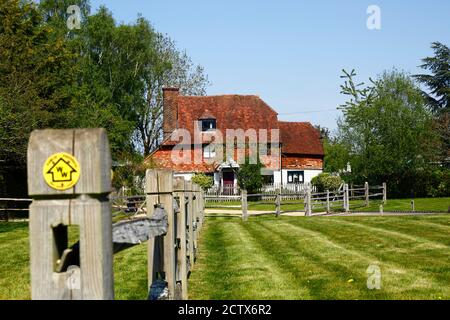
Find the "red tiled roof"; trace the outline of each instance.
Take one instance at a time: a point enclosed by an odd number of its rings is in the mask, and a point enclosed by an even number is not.
[[[285,154],[321,155],[322,156],[324,155],[324,151],[319,130],[315,128],[308,122],[287,122],[279,121],[280,134],[280,138],[282,145],[282,153]]]
[[[241,129],[245,130],[250,129],[278,129],[278,124],[277,113],[261,99],[257,96],[251,95],[223,95],[221,96],[201,96],[197,97],[191,96],[178,96],[178,128],[184,128],[188,130],[193,134],[194,130],[194,122],[206,116],[212,118],[216,118],[217,129],[222,131],[225,135],[225,129]]]

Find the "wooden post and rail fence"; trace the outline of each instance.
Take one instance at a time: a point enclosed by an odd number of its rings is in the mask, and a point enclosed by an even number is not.
[[[102,129],[77,129],[73,130],[36,130],[31,135],[28,150],[28,189],[32,202],[30,206],[30,243],[31,289],[32,299],[70,300],[79,299],[114,299],[113,254],[148,241],[148,285],[149,299],[188,299],[188,275],[193,268],[198,249],[198,236],[204,220],[204,206],[203,193],[200,187],[181,178],[174,178],[172,172],[167,170],[146,170],[146,196],[147,216],[119,221],[113,225],[111,201],[109,195],[111,191],[111,158],[106,131]],[[71,224],[79,226],[79,241],[68,248],[68,228]]]
[[[248,198],[258,199],[262,201],[253,202],[253,205],[275,205],[275,211],[269,213],[278,216],[282,213],[304,211],[306,216],[311,216],[314,209],[319,209],[323,212],[330,213],[337,209],[347,213],[351,211],[351,200],[362,200],[365,207],[369,206],[371,198],[381,198],[384,206],[387,202],[387,187],[386,182],[379,186],[369,186],[369,182],[365,182],[364,186],[355,186],[344,183],[338,190],[334,191],[327,190],[324,192],[313,192],[313,188],[310,184],[306,184],[302,192],[295,195],[291,192],[284,194],[281,189],[276,193],[265,194],[267,193],[248,194],[246,190],[241,190],[239,195],[234,194],[230,196],[218,195],[206,195],[205,200],[212,204],[207,207],[220,209],[229,208],[237,208],[233,205],[214,205],[214,202],[226,202],[231,199],[232,201],[240,200],[240,205],[242,212],[242,221],[248,221],[248,207],[249,203]],[[282,211],[283,202],[288,205],[303,205],[303,210]],[[294,196],[301,201],[291,200]]]

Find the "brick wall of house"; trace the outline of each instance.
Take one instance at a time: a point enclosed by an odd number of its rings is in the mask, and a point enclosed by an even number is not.
[[[297,155],[283,155],[282,160],[282,168],[285,169],[303,169],[301,170],[310,169],[319,169],[319,170],[323,169],[323,159],[320,157],[316,157]]]

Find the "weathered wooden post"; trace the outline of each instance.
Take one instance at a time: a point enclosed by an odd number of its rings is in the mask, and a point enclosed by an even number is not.
[[[344,184],[344,208],[345,212],[349,212],[350,205],[349,202],[349,186],[348,184]]]
[[[305,198],[306,202],[305,215],[308,216],[310,216],[312,212],[311,194],[311,186],[309,184],[307,185],[306,200]]]
[[[411,208],[412,212],[415,212],[415,201],[413,200],[411,200]]]
[[[328,189],[326,192],[326,212],[329,213],[331,212],[330,203],[330,193]]]
[[[385,183],[384,182],[382,186],[383,188],[383,204],[387,204],[387,184]]]
[[[193,199],[192,182],[187,180],[186,184],[188,204],[187,206],[188,212],[187,211],[188,227],[188,249],[189,261],[190,271],[193,269],[194,265],[194,214],[193,216],[194,208]]]
[[[199,223],[199,201],[198,186],[194,183],[192,184],[193,196],[193,224],[194,236],[193,240],[194,248],[194,259],[196,259],[198,252],[198,243]]]
[[[167,283],[169,299],[174,299],[176,281],[175,266],[176,262],[175,255],[175,234],[173,196],[173,175],[172,171],[159,169],[153,169],[146,172],[146,184],[145,188],[147,205],[147,215],[151,218],[155,209],[155,205],[160,205],[166,212],[168,220],[168,229],[165,236],[159,236],[149,240],[148,245],[148,281],[150,287],[154,281],[163,278]]]
[[[113,280],[113,256],[111,204],[107,196],[111,191],[111,159],[107,134],[104,129],[87,129],[53,130],[33,130],[28,147],[28,192],[33,201],[30,207],[30,249],[31,271],[31,299],[67,300],[76,299],[114,299]],[[67,257],[72,251],[68,246],[68,225],[79,225],[79,261],[73,265],[67,265]]]
[[[242,219],[243,221],[247,221],[248,219],[248,212],[247,195],[247,191],[243,189],[242,191],[241,189],[241,199],[242,215]]]
[[[187,205],[186,202],[185,193],[186,187],[184,178],[178,177],[175,181],[175,196],[177,196],[179,200],[179,212],[177,215],[177,243],[178,247],[177,254],[177,277],[178,287],[181,283],[181,294],[176,297],[183,300],[187,300],[188,296],[188,286],[187,277],[188,273],[187,266],[187,241],[186,236],[187,230],[186,223],[187,225],[186,210]]]
[[[279,217],[281,213],[281,196],[282,195],[278,194],[277,193],[275,202],[276,206],[276,216]]]
[[[365,190],[365,205],[366,207],[369,206],[369,186],[368,182],[365,182],[364,188]]]

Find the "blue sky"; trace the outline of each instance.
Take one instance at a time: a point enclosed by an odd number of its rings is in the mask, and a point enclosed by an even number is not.
[[[93,12],[102,4],[112,11],[117,21],[125,23],[133,22],[140,12],[159,31],[167,34],[176,41],[178,48],[187,52],[194,62],[203,65],[212,84],[206,94],[257,94],[280,113],[279,119],[290,121],[307,121],[334,129],[340,112],[334,109],[345,100],[340,91],[342,69],[356,69],[359,79],[364,81],[394,67],[414,74],[419,72],[420,59],[431,54],[430,43],[436,40],[450,46],[450,0],[411,1],[401,0],[392,1],[338,0],[317,1],[271,0],[172,0],[168,1],[158,0],[91,0]],[[366,25],[368,15],[366,11],[369,5],[378,5],[381,10],[381,30],[369,30]]]

